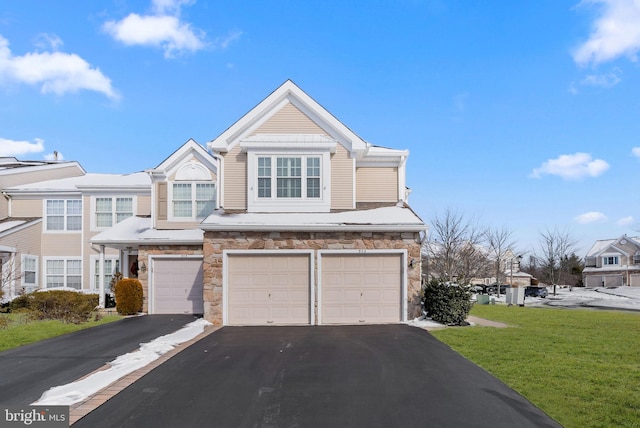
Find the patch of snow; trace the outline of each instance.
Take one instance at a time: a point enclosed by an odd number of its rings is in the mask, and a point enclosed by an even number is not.
[[[70,405],[82,401],[121,378],[147,365],[156,360],[162,355],[170,351],[180,344],[194,338],[202,332],[206,326],[211,325],[208,321],[200,319],[186,325],[181,329],[175,332],[158,338],[150,342],[141,345],[139,350],[120,356],[111,362],[107,363],[110,367],[108,369],[96,372],[80,380],[65,385],[54,387],[43,393],[39,400],[32,405]]]
[[[435,321],[425,316],[420,316],[422,317],[415,318],[406,322],[407,325],[420,328],[426,329],[437,328],[441,328],[446,327],[445,325]]]

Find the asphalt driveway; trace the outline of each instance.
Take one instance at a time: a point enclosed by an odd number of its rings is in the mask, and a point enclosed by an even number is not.
[[[178,330],[195,319],[192,315],[147,315],[143,316],[127,318],[111,323],[60,336],[6,351],[0,353],[0,405],[26,405],[35,401],[49,388],[69,383],[101,367],[118,356],[138,349],[141,344]]]
[[[211,334],[175,356],[77,422],[74,427],[256,427],[475,427],[542,427],[559,425],[514,391],[437,340],[426,331],[405,325],[382,325],[378,326],[254,327],[226,327]]]

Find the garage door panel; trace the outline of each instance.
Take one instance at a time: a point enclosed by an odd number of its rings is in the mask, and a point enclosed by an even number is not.
[[[202,259],[181,259],[154,259],[152,276],[153,294],[153,313],[160,314],[181,314],[186,313],[203,314],[203,294]]]
[[[322,322],[328,324],[375,323],[388,322],[399,322],[401,318],[401,268],[402,254],[322,254],[321,270],[320,274]]]
[[[310,281],[309,254],[267,255],[234,254],[227,257],[229,277],[227,287],[228,291],[228,323],[236,325],[299,324],[309,324],[310,316]],[[243,275],[241,282],[236,282],[236,273],[241,270]],[[247,291],[252,296],[248,299],[245,298]]]

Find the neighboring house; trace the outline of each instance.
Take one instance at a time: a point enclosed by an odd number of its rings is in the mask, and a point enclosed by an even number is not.
[[[585,267],[583,271],[583,282],[586,287],[640,286],[640,237],[629,237],[624,235],[616,239],[597,240],[587,253],[585,260]]]
[[[13,206],[29,194],[29,201],[19,214],[42,218],[43,262],[71,247],[60,268],[79,267],[81,288],[100,291],[102,304],[110,273],[121,266],[126,277],[134,266],[144,291],[144,311],[151,313],[202,313],[208,321],[221,325],[335,324],[394,323],[420,316],[420,248],[428,227],[407,205],[409,192],[405,182],[408,151],[374,146],[364,141],[292,82],[287,81],[204,148],[191,139],[155,168],[127,176],[111,176],[101,181],[110,185],[100,189],[92,178],[66,179],[46,191],[44,183],[9,188]],[[49,224],[76,225],[68,217],[80,211],[80,230],[48,231]],[[131,196],[132,209],[118,217],[117,202]],[[41,272],[42,287],[53,284],[47,272]],[[64,215],[52,219],[46,210],[56,208]],[[97,227],[107,223],[108,212],[112,214],[110,227]]]
[[[0,286],[5,297],[11,297],[22,291],[32,291],[39,287],[39,273],[41,248],[40,244],[42,227],[42,209],[39,207],[29,212],[22,212],[14,210],[10,202],[11,198],[7,193],[8,188],[44,180],[80,176],[85,174],[84,169],[76,162],[34,161],[21,161],[11,157],[0,157],[0,216]]]

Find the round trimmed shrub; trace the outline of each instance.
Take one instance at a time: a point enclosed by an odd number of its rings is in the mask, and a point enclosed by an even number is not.
[[[473,304],[471,300],[471,290],[469,285],[451,283],[437,279],[433,279],[423,287],[423,306],[428,316],[435,321],[439,322],[446,325],[469,325],[466,321]]]
[[[143,291],[142,286],[139,280],[134,278],[124,278],[117,282],[114,288],[117,312],[122,315],[134,315],[142,311],[143,303]]]

